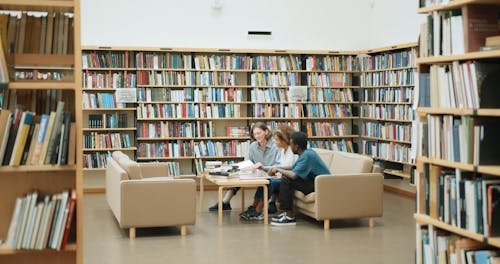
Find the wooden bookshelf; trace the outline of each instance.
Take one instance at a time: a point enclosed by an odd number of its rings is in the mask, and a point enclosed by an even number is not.
[[[0,166],[0,238],[5,242],[17,199],[34,190],[39,191],[38,202],[45,196],[60,193],[64,190],[76,190],[76,208],[72,220],[76,229],[70,231],[76,236],[69,239],[64,250],[59,251],[46,249],[40,250],[26,249],[18,250],[11,248],[5,243],[0,246],[0,263],[83,263],[83,189],[82,166],[82,114],[80,85],[81,81],[79,74],[81,61],[80,48],[80,0],[0,0],[0,10],[9,15],[10,11],[19,12],[32,16],[33,12],[38,12],[42,16],[46,16],[46,12],[63,17],[62,13],[72,13],[72,19],[65,20],[73,26],[68,28],[68,33],[73,36],[72,41],[60,39],[61,43],[67,41],[66,51],[68,55],[44,54],[38,54],[31,52],[29,48],[20,51],[8,49],[8,58],[9,70],[26,72],[31,71],[50,71],[69,74],[60,81],[54,80],[14,80],[10,82],[7,90],[10,94],[4,109],[12,111],[16,108],[9,99],[26,100],[22,96],[32,91],[34,95],[46,91],[58,96],[57,100],[65,102],[64,111],[70,112],[71,122],[75,124],[75,148],[68,155],[75,156],[75,164],[61,165],[34,165]],[[35,103],[28,106],[27,110],[35,112],[36,118],[53,110],[50,100],[44,97],[40,97],[29,98]],[[18,39],[11,43],[16,47],[23,43],[17,43]],[[34,46],[35,39],[29,44]],[[48,107],[41,107],[46,103]],[[56,53],[55,50],[48,53]],[[13,71],[11,76],[15,75]]]
[[[461,108],[429,107],[417,107],[417,118],[423,128],[418,130],[424,134],[417,137],[418,141],[428,138],[438,138],[442,142],[447,142],[441,150],[427,141],[422,150],[423,156],[417,157],[417,207],[415,217],[417,224],[417,245],[426,243],[422,238],[421,233],[427,233],[429,239],[434,240],[441,229],[451,234],[481,242],[486,247],[496,250],[500,247],[499,238],[488,238],[488,230],[479,221],[479,226],[472,223],[489,218],[483,214],[483,207],[488,208],[490,201],[463,194],[467,188],[475,188],[486,182],[482,181],[484,175],[500,176],[500,164],[486,166],[471,164],[483,161],[484,155],[491,155],[487,160],[498,160],[494,151],[481,149],[499,145],[496,136],[486,135],[479,138],[473,134],[482,129],[487,130],[488,126],[495,127],[500,123],[500,109],[480,109],[474,95],[479,94],[479,106],[486,95],[483,89],[488,89],[487,83],[482,82],[481,78],[488,78],[496,64],[500,64],[500,50],[467,52],[467,43],[484,41],[471,34],[467,36],[442,36],[431,41],[442,40],[442,49],[435,52],[430,49],[422,49],[420,54],[430,56],[417,59],[421,89],[420,94],[429,96],[421,98],[426,106],[466,105],[468,109]],[[467,26],[470,20],[488,20],[488,15],[484,12],[476,13],[477,17],[466,17],[480,6],[495,8],[500,7],[500,0],[454,0],[447,4],[419,8],[417,12],[431,16],[436,14],[441,17],[436,11],[445,11],[454,10],[461,11],[461,18]],[[456,215],[435,208],[441,208],[447,203],[451,202],[452,198],[438,198],[441,187],[457,194],[456,200],[476,204],[474,208],[469,208],[466,204],[456,205],[457,210]],[[457,83],[441,84],[441,80],[456,73],[459,66],[458,74],[465,72],[464,81],[470,81],[471,86],[465,85],[462,80]],[[421,264],[427,258],[438,258],[434,253],[427,253],[417,248],[416,263]],[[457,91],[466,93],[454,98],[435,98],[437,91],[445,91],[450,88],[450,94],[457,94]],[[452,48],[461,46],[452,41],[464,41],[465,53],[457,55],[431,55],[457,52]],[[437,33],[432,30],[421,34],[422,48],[431,43],[430,37]],[[460,154],[460,159],[468,162],[454,162],[458,150]],[[457,138],[463,138],[467,132],[467,142],[457,142]],[[482,187],[478,196],[488,195]],[[442,70],[448,66],[452,74]],[[490,104],[495,104],[499,99],[495,97]],[[455,226],[455,222],[460,226],[467,226],[466,229]],[[463,31],[466,35],[470,29],[464,28]],[[449,37],[451,48],[446,46]],[[475,160],[480,152],[480,161]],[[483,142],[484,138],[490,138],[487,142]],[[435,131],[440,131],[439,137]],[[460,215],[465,211],[466,216]],[[478,87],[477,94],[474,87]],[[449,102],[442,100],[455,100]],[[451,22],[447,20],[442,23]]]
[[[454,0],[445,5],[436,5],[425,7],[420,8],[416,11],[421,14],[425,14],[429,13],[433,11],[443,11],[447,10],[460,9],[462,6],[470,4],[496,4],[500,3],[496,0]]]
[[[412,143],[408,141],[404,141],[392,139],[388,139],[377,137],[373,137],[365,136],[361,135],[360,137],[361,139],[365,139],[377,141],[382,141],[398,143],[403,144],[410,144]]]
[[[383,172],[383,173],[392,175],[397,176],[403,178],[410,178],[410,174],[406,172],[399,170],[385,169]]]

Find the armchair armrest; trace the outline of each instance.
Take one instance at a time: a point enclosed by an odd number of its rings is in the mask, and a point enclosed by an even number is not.
[[[163,177],[168,175],[168,167],[167,163],[163,162],[154,162],[150,163],[138,163],[139,167],[140,168],[142,177],[144,178],[159,177]]]
[[[354,174],[345,174],[323,175],[317,176],[315,180],[316,204],[317,208],[316,213],[317,220],[332,219],[337,219],[358,218],[380,216],[382,215],[382,207],[383,203],[382,199],[383,191],[383,176],[379,173],[358,173]]]
[[[119,217],[121,212],[120,203],[120,195],[121,197],[120,188],[120,184],[122,180],[128,179],[128,175],[118,164],[114,159],[108,157],[107,162],[107,167],[105,173],[106,194],[106,199],[110,208],[117,219],[119,223],[120,221]]]
[[[158,177],[139,180],[129,180],[121,182],[121,204],[122,208],[120,217],[121,219],[120,225],[122,228],[133,227],[171,226],[191,224],[195,224],[196,202],[196,185],[194,179],[174,179],[166,177]]]

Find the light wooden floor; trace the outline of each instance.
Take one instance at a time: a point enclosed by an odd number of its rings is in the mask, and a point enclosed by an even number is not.
[[[260,222],[243,222],[238,219],[239,207],[224,214],[223,226],[217,226],[217,214],[208,212],[207,207],[216,201],[216,192],[208,191],[205,198],[206,204],[204,213],[197,213],[197,224],[189,227],[187,236],[181,237],[179,228],[149,228],[137,229],[137,237],[133,242],[128,239],[128,230],[120,230],[107,205],[104,194],[86,194],[84,201],[84,263],[90,264],[99,263],[386,263],[414,263],[415,241],[415,222],[412,216],[415,204],[413,200],[389,193],[384,193],[384,216],[375,220],[375,229],[368,228],[368,219],[333,221],[331,231],[323,232],[323,223],[304,216],[298,217],[296,226],[279,227],[265,226]],[[253,195],[253,190],[247,190],[244,196],[250,200]],[[239,206],[239,195],[232,200],[235,206]]]

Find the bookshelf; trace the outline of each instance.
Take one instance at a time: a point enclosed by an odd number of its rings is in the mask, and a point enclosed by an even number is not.
[[[359,100],[360,153],[371,156],[380,162],[385,174],[410,179],[412,170],[414,166],[414,158],[411,153],[412,143],[412,131],[414,112],[413,106],[415,91],[415,84],[417,70],[416,65],[416,54],[417,42],[385,47],[369,50],[359,56],[360,79]]]
[[[485,249],[498,251],[500,246],[498,228],[499,220],[492,217],[499,208],[494,206],[500,198],[497,194],[500,190],[500,163],[498,159],[499,139],[491,135],[500,129],[500,102],[491,86],[490,78],[498,74],[500,66],[499,50],[479,51],[487,35],[480,34],[464,26],[468,25],[497,28],[497,18],[495,14],[491,24],[488,12],[475,12],[479,10],[500,10],[500,2],[484,0],[457,0],[444,5],[436,5],[418,8],[418,13],[427,14],[426,24],[422,26],[420,52],[421,57],[417,59],[419,78],[419,94],[417,113],[418,144],[416,148],[417,158],[417,206],[415,215],[417,235],[417,263],[423,263],[431,259],[436,260],[443,257],[437,252],[441,252],[440,243],[449,244],[457,248],[456,252],[447,252],[447,256],[467,250],[472,252]],[[431,30],[426,26],[431,23],[438,26]],[[444,24],[434,23],[432,19],[437,19]],[[498,35],[497,29],[492,33]]]
[[[41,116],[56,110],[57,101],[64,102],[64,111],[68,112],[69,123],[63,123],[62,127],[66,127],[68,140],[73,146],[56,143],[53,148],[60,152],[59,158],[53,155],[50,159],[55,159],[55,163],[30,165],[30,160],[22,158],[21,165],[0,165],[0,239],[5,241],[0,246],[0,263],[83,263],[83,217],[82,136],[81,130],[82,116],[80,82],[81,61],[80,44],[80,0],[0,0],[0,6],[2,27],[7,29],[7,43],[3,43],[10,79],[7,90],[4,91],[3,103],[0,112],[15,112],[20,105],[24,106],[23,114],[27,120],[29,115],[27,111],[33,112],[33,123],[29,124],[25,119],[27,126],[9,135],[21,136],[22,131],[35,130],[35,125],[40,123]],[[38,192],[38,202],[42,203],[45,195],[54,197],[68,190],[73,190],[76,197],[74,210],[71,222],[69,237],[63,250],[47,249],[44,244],[41,249],[34,250],[32,246],[22,246],[21,250],[8,244],[7,237],[16,205],[16,200],[34,191]],[[37,220],[26,216],[34,224],[32,231],[26,232],[33,243]],[[27,133],[26,140],[36,140],[36,133]],[[31,11],[40,12],[41,17],[33,17]],[[31,147],[27,143],[24,152],[31,151]],[[52,24],[52,30],[48,33],[49,23]],[[64,221],[57,226],[64,228]],[[21,239],[16,231],[15,238]],[[16,40],[16,34],[23,37]],[[20,220],[17,225],[22,229]],[[33,208],[40,208],[37,203]],[[57,20],[60,25],[53,24]],[[64,134],[64,128],[59,131]],[[25,142],[20,137],[19,142]]]
[[[137,93],[137,101],[123,106],[125,108],[84,107],[84,125],[94,112],[103,115],[118,112],[129,112],[128,127],[110,129],[109,133],[130,133],[131,145],[127,150],[130,157],[142,162],[163,161],[173,162],[183,176],[196,175],[206,160],[221,160],[225,162],[241,161],[250,140],[248,128],[257,121],[264,122],[273,130],[281,123],[286,123],[298,130],[308,131],[312,145],[327,148],[335,148],[346,151],[355,151],[353,142],[358,136],[353,131],[353,124],[358,118],[353,111],[359,103],[354,100],[353,92],[358,86],[352,84],[352,75],[357,72],[356,52],[351,52],[259,50],[116,47],[83,47],[82,89],[84,98],[88,97],[91,106],[91,94],[107,93],[113,94],[122,87],[134,87]],[[103,187],[104,161],[107,149],[84,148],[85,161],[94,160],[97,166],[84,169],[85,178],[90,183],[84,187]],[[307,86],[308,100],[296,102],[289,101],[288,88],[292,85]],[[83,135],[103,133],[103,129],[84,126]],[[242,134],[227,134],[229,129],[246,128]],[[320,122],[319,126],[313,126],[315,122]]]

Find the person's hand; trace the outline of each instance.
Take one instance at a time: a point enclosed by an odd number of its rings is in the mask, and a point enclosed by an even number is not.
[[[259,162],[255,164],[253,168],[253,172],[255,172],[259,169],[264,169],[264,165],[261,163]]]
[[[273,168],[267,173],[271,176],[275,176],[278,172],[278,168]]]

